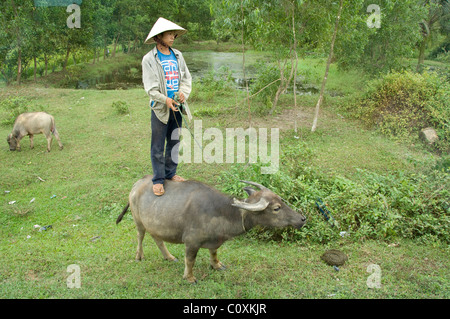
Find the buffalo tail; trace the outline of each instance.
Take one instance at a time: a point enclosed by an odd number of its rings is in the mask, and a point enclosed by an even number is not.
[[[116,221],[116,225],[117,224],[121,221],[123,217],[126,213],[127,212],[129,207],[129,203],[127,203],[127,204],[124,208],[122,212],[118,217]]]

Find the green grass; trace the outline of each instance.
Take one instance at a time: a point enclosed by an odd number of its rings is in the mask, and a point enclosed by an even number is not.
[[[23,138],[21,152],[9,152],[6,141],[0,149],[1,170],[0,182],[0,298],[296,298],[449,298],[448,247],[400,240],[398,246],[384,241],[353,241],[351,237],[323,245],[308,242],[300,243],[257,241],[250,234],[226,242],[219,250],[219,258],[229,269],[219,272],[209,269],[209,252],[200,249],[194,271],[199,283],[192,286],[182,279],[184,268],[184,245],[168,245],[168,249],[181,261],[175,264],[165,261],[149,235],[144,240],[144,261],[135,263],[136,230],[129,212],[117,227],[114,221],[125,205],[133,183],[146,174],[151,174],[150,151],[150,115],[147,96],[142,89],[105,91],[58,89],[30,85],[23,87],[11,87],[4,90],[0,97],[17,95],[30,97],[35,108],[41,105],[54,116],[65,149],[60,151],[55,140],[50,154],[46,152],[46,141],[42,135],[35,136],[35,148],[30,151],[28,138]],[[382,173],[403,169],[408,170],[420,169],[435,162],[435,157],[420,147],[400,144],[365,130],[356,123],[340,117],[332,108],[336,100],[329,97],[321,113],[318,132],[310,133],[315,96],[299,99],[299,110],[294,110],[291,98],[283,95],[276,115],[272,118],[252,115],[252,125],[256,127],[281,127],[281,148],[288,143],[303,142],[312,150],[311,164],[329,174],[341,174],[354,178],[358,178],[356,167]],[[212,100],[193,99],[192,109],[202,115],[203,127],[248,127],[247,105],[243,101],[236,110],[235,94],[225,94]],[[210,165],[181,163],[178,174],[221,188],[216,178],[229,168],[230,164]],[[349,261],[337,271],[320,261],[320,255],[329,248],[337,248],[349,255]],[[68,289],[66,281],[69,275],[66,268],[72,264],[80,265],[81,272],[81,289]],[[368,289],[366,282],[370,274],[366,269],[371,263],[381,266],[381,289]],[[130,115],[119,115],[111,105],[118,100],[128,101]],[[204,112],[209,105],[222,105],[220,116],[211,116]],[[52,225],[50,230],[39,232],[32,227],[37,224],[41,226]],[[8,135],[12,127],[0,126],[0,137]],[[293,139],[294,120],[298,120],[298,140]],[[335,87],[345,87],[336,80]],[[236,97],[245,97],[241,91]]]

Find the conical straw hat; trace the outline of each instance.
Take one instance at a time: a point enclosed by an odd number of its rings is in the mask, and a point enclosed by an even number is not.
[[[166,31],[175,31],[177,32],[177,36],[180,36],[186,33],[188,31],[183,28],[172,22],[164,18],[160,17],[153,26],[144,43],[149,44],[153,43],[154,42],[153,37]]]

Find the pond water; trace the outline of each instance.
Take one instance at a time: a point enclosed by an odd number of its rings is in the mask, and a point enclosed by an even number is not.
[[[259,62],[269,61],[269,56],[266,54],[258,52],[246,52],[245,57],[245,78],[244,80],[243,63],[243,55],[239,52],[224,52],[202,51],[195,52],[187,52],[183,54],[190,71],[194,80],[202,77],[209,72],[213,71],[217,72],[225,68],[230,71],[235,84],[238,89],[245,89],[246,79],[250,86],[252,82],[256,79],[257,71],[256,65]]]
[[[234,52],[195,51],[197,52],[185,52],[183,55],[194,80],[201,78],[211,70],[218,71],[222,68],[227,68],[231,73],[237,88],[241,88],[245,87],[242,64],[242,53]],[[121,88],[123,89],[142,86],[142,71],[141,66],[135,65],[123,68],[116,70],[112,73],[103,75],[99,77],[81,80],[76,83],[76,89],[99,89],[104,90]],[[249,53],[247,52],[245,56],[246,62],[246,78],[249,83],[256,78],[256,62],[261,61],[268,60],[268,56],[262,53],[254,52]]]
[[[98,77],[85,79],[77,81],[75,89],[95,89],[104,90],[125,89],[142,86],[142,71],[140,66],[128,66],[117,69],[110,73],[102,75]]]
[[[183,55],[194,80],[203,78],[207,74],[212,71],[219,72],[225,68],[229,71],[237,89],[246,89],[242,65],[243,57],[241,52],[226,52],[204,51],[193,51],[191,52],[184,52]],[[77,82],[75,86],[78,89],[96,89],[103,90],[126,89],[136,87],[142,87],[142,69],[139,61],[133,65],[118,69],[111,73],[94,78],[86,79]],[[246,74],[245,78],[250,87],[257,75],[257,64],[265,61],[269,62],[270,58],[268,54],[260,52],[248,51],[245,55],[245,70]],[[313,94],[318,92],[318,88],[312,85],[302,84],[303,80],[300,75],[298,80],[297,94]]]

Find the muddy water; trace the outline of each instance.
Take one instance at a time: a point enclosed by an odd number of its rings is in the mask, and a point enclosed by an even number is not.
[[[184,52],[183,55],[194,80],[202,77],[212,70],[217,72],[222,68],[227,68],[231,73],[237,88],[241,88],[245,86],[243,70],[243,58],[242,53],[234,52],[194,51],[196,52]],[[142,70],[140,66],[133,65],[132,67],[123,68],[96,78],[87,79],[77,82],[76,89],[124,89],[142,86]],[[246,52],[245,57],[246,79],[251,82],[256,76],[256,70],[255,66],[258,61],[269,61],[267,54],[256,52]]]
[[[231,75],[237,89],[246,89],[246,84],[245,80],[251,85],[257,77],[257,64],[271,61],[269,55],[266,53],[251,51],[247,51],[245,55],[245,79],[244,81],[243,62],[243,56],[241,52],[192,51],[194,52],[184,52],[183,55],[194,80],[203,78],[212,71],[219,73],[226,68]],[[105,74],[99,77],[81,80],[76,83],[75,87],[78,89],[96,89],[103,90],[126,89],[136,87],[142,87],[142,71],[140,61],[137,61],[132,65],[116,70],[109,74]],[[303,78],[300,74],[298,77],[296,92],[300,95],[308,95],[318,93],[318,87],[305,83]],[[292,92],[292,87],[287,90]]]
[[[245,77],[244,79],[243,58],[243,54],[239,52],[223,52],[201,51],[183,53],[187,64],[194,80],[203,76],[212,70],[218,73],[220,69],[225,68],[229,70],[237,88],[241,89],[245,87],[245,79],[251,84],[256,78],[257,73],[256,64],[262,61],[269,61],[269,55],[259,52],[246,52],[245,57]]]

